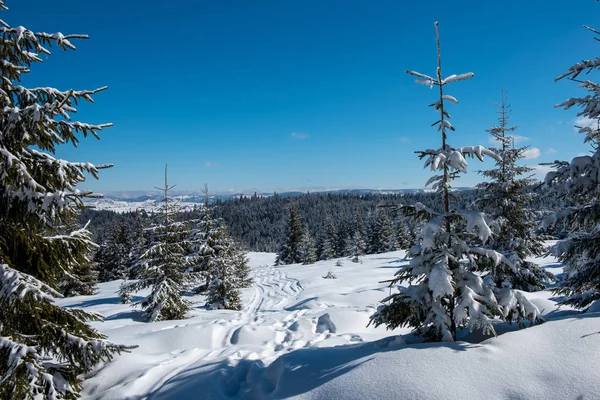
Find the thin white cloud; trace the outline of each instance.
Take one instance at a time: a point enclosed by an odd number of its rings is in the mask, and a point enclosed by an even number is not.
[[[308,133],[302,132],[292,132],[291,135],[292,138],[298,140],[304,140],[310,138],[310,136]]]
[[[215,162],[211,161],[206,161],[205,164],[206,167],[209,168],[214,168],[219,166],[219,164]]]
[[[527,159],[535,159],[539,157],[540,157],[541,153],[540,149],[536,147],[534,147],[527,149],[523,154],[524,158]]]
[[[401,136],[398,140],[403,143],[408,143],[412,140],[408,137],[404,136],[402,138]]]
[[[545,153],[548,154],[553,154],[557,153],[557,150],[553,149],[555,148],[550,148],[548,149],[547,149]]]

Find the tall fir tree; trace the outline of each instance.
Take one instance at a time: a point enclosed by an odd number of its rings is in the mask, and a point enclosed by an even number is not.
[[[301,244],[303,240],[303,236],[304,232],[302,228],[302,224],[296,205],[292,204],[289,209],[289,218],[287,230],[287,240],[282,246],[276,258],[276,265],[300,263],[304,261],[301,251]]]
[[[315,263],[317,260],[316,250],[311,236],[309,231],[308,226],[305,226],[303,232],[302,240],[300,244],[300,254],[303,264],[306,265]]]
[[[352,237],[352,244],[349,252],[353,262],[360,262],[359,257],[365,254],[367,247],[366,243],[364,239],[364,225],[362,216],[360,213],[356,213],[354,225],[354,231]]]
[[[148,246],[148,242],[145,231],[145,226],[142,214],[139,210],[136,210],[136,218],[135,227],[129,238],[129,242],[131,245],[131,249],[129,253],[129,259],[130,263],[128,271],[128,279],[138,279],[139,271],[138,265],[145,248]]]
[[[240,310],[242,305],[240,289],[251,286],[252,281],[249,275],[249,268],[246,257],[240,246],[229,237],[226,227],[219,222],[213,219],[209,208],[205,206],[197,226],[192,232],[191,237],[192,248],[194,252],[190,259],[192,262],[189,271],[201,277],[203,283],[195,291],[199,293],[206,292],[207,296],[206,306],[210,309],[225,309]]]
[[[541,256],[545,251],[542,237],[536,233],[537,222],[534,212],[529,208],[534,194],[526,189],[535,182],[530,176],[522,176],[532,172],[533,168],[518,164],[519,160],[523,159],[528,147],[514,147],[515,137],[511,135],[518,127],[509,125],[510,106],[507,102],[507,95],[502,91],[501,102],[497,105],[498,125],[487,130],[499,147],[489,149],[498,155],[494,169],[479,171],[483,176],[492,180],[477,185],[484,195],[477,202],[479,209],[493,220],[493,233],[488,242],[488,247],[501,253],[507,257],[511,264],[490,265],[489,275],[494,281],[496,286],[531,291],[541,290],[554,280],[553,275],[546,271],[534,262],[529,261],[525,258]]]
[[[133,244],[130,237],[129,231],[126,225],[123,221],[117,221],[112,227],[107,239],[97,254],[96,259],[99,265],[99,278],[101,282],[105,282],[127,278],[133,261],[131,252]]]
[[[163,199],[157,208],[163,220],[153,228],[158,240],[150,245],[142,255],[138,264],[139,272],[139,277],[137,281],[124,283],[119,290],[120,296],[126,301],[131,298],[131,294],[148,288],[152,291],[147,297],[133,304],[142,308],[147,322],[166,320],[185,319],[191,307],[191,303],[182,297],[183,292],[188,289],[195,283],[197,278],[195,274],[186,272],[191,263],[187,255],[189,251],[189,237],[190,233],[185,222],[177,222],[173,219],[177,211],[178,203],[169,198],[169,193],[176,185],[169,186],[167,175],[167,166],[165,166],[165,180],[164,187],[156,187],[163,192]]]
[[[72,35],[37,33],[20,26],[14,28],[0,20],[0,93],[0,172],[0,295],[0,399],[74,399],[78,397],[83,376],[100,363],[108,361],[127,348],[106,341],[106,337],[88,325],[88,321],[101,320],[100,316],[77,309],[65,309],[55,304],[54,299],[62,297],[58,290],[64,279],[89,263],[89,255],[94,246],[90,232],[84,228],[68,232],[63,230],[81,209],[83,197],[94,197],[92,193],[79,190],[76,185],[85,181],[86,172],[97,179],[99,170],[105,166],[54,158],[56,146],[70,142],[76,146],[80,134],[98,137],[100,131],[111,124],[96,125],[70,120],[80,101],[92,102],[92,96],[106,88],[78,91],[70,89],[65,91],[43,86],[30,89],[20,83],[33,64],[40,63],[50,54],[49,48],[55,46],[63,50],[75,50],[72,39],[86,39],[86,35]],[[7,10],[4,1],[0,0],[0,9]]]
[[[336,255],[335,248],[335,244],[337,240],[336,232],[333,220],[331,216],[327,216],[321,230],[318,243],[318,260],[328,260],[334,258]]]
[[[396,243],[398,249],[407,250],[411,247],[411,244],[413,239],[407,222],[400,218],[396,223],[396,227],[395,231],[396,235]]]
[[[392,231],[392,227],[391,222],[386,212],[382,208],[377,208],[376,213],[372,216],[369,230],[368,243],[368,253],[372,254],[376,254],[395,250],[395,236]]]
[[[565,265],[563,279],[555,293],[563,295],[561,303],[581,308],[586,307],[596,300],[600,299],[600,200],[600,136],[600,82],[579,78],[584,71],[587,77],[596,76],[600,68],[600,56],[594,59],[584,60],[571,66],[568,71],[559,76],[556,80],[567,78],[578,83],[586,92],[586,96],[570,98],[556,106],[568,109],[577,106],[582,109],[577,114],[582,120],[588,122],[583,126],[578,126],[579,132],[585,135],[584,141],[592,146],[591,154],[573,158],[571,162],[557,161],[553,164],[557,169],[547,174],[545,181],[551,193],[564,198],[569,206],[556,214],[547,222],[556,224],[561,223],[569,237],[558,241],[551,251]],[[585,26],[595,34],[600,35],[600,32]]]
[[[493,260],[496,266],[502,263],[510,263],[505,257],[493,250],[470,244],[477,238],[482,246],[491,233],[482,213],[456,210],[450,206],[450,196],[451,182],[467,170],[466,156],[481,158],[486,155],[498,160],[497,154],[480,146],[455,148],[447,144],[447,132],[456,130],[449,121],[450,115],[446,109],[447,102],[458,103],[455,98],[443,92],[448,84],[472,78],[474,73],[454,75],[443,78],[438,25],[436,21],[437,61],[436,77],[432,77],[413,71],[406,72],[418,78],[417,82],[438,88],[439,98],[431,105],[439,114],[439,119],[433,124],[441,135],[441,148],[418,151],[420,159],[425,159],[425,166],[439,172],[427,181],[436,191],[443,205],[443,212],[437,212],[419,203],[414,206],[405,206],[400,209],[404,214],[424,221],[420,243],[409,250],[408,255],[411,259],[409,266],[398,271],[391,285],[404,281],[410,284],[406,287],[400,287],[399,291],[386,298],[371,319],[376,326],[382,324],[392,329],[401,326],[413,327],[428,340],[455,341],[460,328],[481,329],[486,333],[494,333],[493,323],[500,320],[536,321],[540,311],[517,291],[505,289],[499,294],[494,291],[493,282],[482,279],[483,267],[490,265],[488,259]],[[466,226],[466,232],[456,228],[462,225]]]

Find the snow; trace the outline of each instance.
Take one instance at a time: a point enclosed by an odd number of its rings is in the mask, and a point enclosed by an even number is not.
[[[141,211],[151,212],[156,211],[157,204],[157,200],[150,199],[143,201],[131,201],[117,200],[109,198],[101,198],[99,199],[84,199],[84,205],[88,208],[98,210],[104,210],[113,211],[119,213],[123,213]],[[184,201],[178,203],[178,207],[183,211],[189,211],[195,208],[202,207],[205,203],[195,202],[182,202]]]
[[[596,304],[584,314],[565,307],[558,308],[550,292],[523,293],[544,315],[548,322],[521,330],[516,325],[496,324],[497,337],[484,336],[481,332],[462,331],[459,342],[423,344],[403,328],[392,331],[367,325],[379,302],[391,292],[386,283],[400,267],[407,265],[403,251],[361,257],[362,264],[343,259],[343,266],[336,266],[337,259],[302,265],[296,264],[274,267],[275,254],[248,253],[254,285],[242,291],[243,307],[241,311],[203,309],[204,296],[189,296],[195,303],[189,319],[148,323],[141,321],[141,312],[119,302],[116,292],[122,280],[100,284],[98,294],[56,300],[60,304],[105,314],[105,322],[91,323],[115,342],[139,347],[98,368],[84,383],[84,399],[233,399],[321,399],[340,398],[349,399],[480,398],[493,399],[512,398],[535,399],[594,398],[600,390],[600,307]],[[552,256],[536,260],[555,273],[562,269]],[[328,271],[332,271],[338,279],[323,279]]]

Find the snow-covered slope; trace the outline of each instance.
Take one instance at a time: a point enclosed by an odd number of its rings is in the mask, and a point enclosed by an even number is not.
[[[229,398],[374,399],[565,398],[594,398],[600,391],[600,313],[577,314],[571,310],[558,310],[549,293],[541,292],[528,295],[549,319],[545,324],[519,331],[513,326],[498,326],[499,337],[485,340],[477,334],[465,334],[462,342],[454,344],[420,344],[408,334],[405,340],[394,335],[410,333],[405,328],[392,332],[366,325],[377,304],[390,291],[382,281],[391,278],[394,272],[405,263],[402,252],[365,256],[361,265],[342,258],[342,266],[335,265],[338,260],[322,261],[310,266],[296,265],[273,268],[274,254],[249,253],[255,285],[243,293],[245,307],[240,311],[207,311],[202,308],[203,298],[199,296],[190,298],[199,303],[188,320],[146,323],[139,320],[140,312],[120,303],[115,293],[120,281],[101,284],[99,294],[60,300],[62,304],[103,313],[107,321],[94,324],[114,342],[140,345],[136,350],[118,357],[111,363],[99,369],[84,384],[84,397],[98,399],[221,399]],[[538,260],[556,272],[561,271],[552,258]],[[330,270],[339,279],[323,279]]]

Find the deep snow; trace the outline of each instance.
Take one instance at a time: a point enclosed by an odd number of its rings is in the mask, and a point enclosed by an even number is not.
[[[458,398],[587,399],[598,398],[600,391],[600,312],[579,313],[569,309],[558,309],[549,292],[527,294],[549,320],[544,324],[520,330],[515,326],[499,325],[497,338],[485,338],[477,333],[463,332],[461,343],[420,344],[407,328],[394,331],[366,326],[379,301],[390,292],[385,283],[405,263],[403,251],[362,257],[360,265],[341,258],[343,266],[336,266],[337,259],[305,265],[273,267],[274,254],[250,253],[249,257],[255,284],[243,292],[244,307],[241,312],[204,310],[202,296],[191,297],[197,304],[188,320],[147,323],[140,321],[140,311],[119,303],[116,293],[121,281],[100,284],[98,294],[59,300],[60,304],[102,313],[106,322],[93,324],[115,342],[140,346],[94,371],[84,384],[84,399],[223,399],[227,398],[370,399],[451,399]],[[552,257],[536,260],[556,274],[562,270]],[[323,279],[331,270],[339,279]]]

